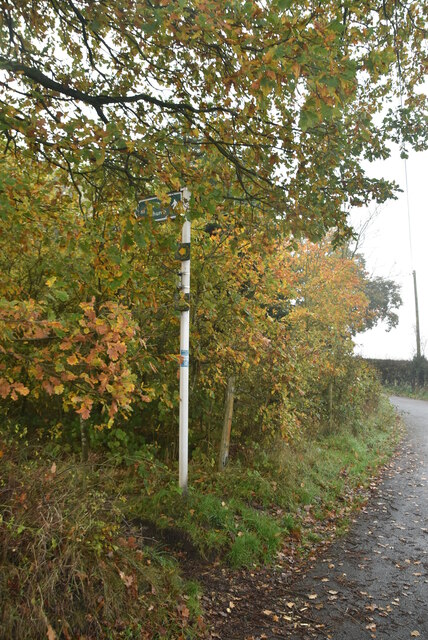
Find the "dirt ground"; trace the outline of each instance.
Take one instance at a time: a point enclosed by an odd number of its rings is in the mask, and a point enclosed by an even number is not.
[[[356,517],[347,536],[320,550],[302,566],[289,551],[280,556],[274,568],[258,570],[232,571],[215,564],[203,564],[190,554],[184,554],[183,563],[186,573],[202,583],[204,594],[202,602],[210,630],[207,637],[223,640],[275,640],[281,638],[300,640],[327,638],[334,640],[361,640],[368,638],[403,640],[417,637],[428,640],[428,495],[427,488],[428,466],[428,402],[393,397],[392,402],[402,414],[408,430],[396,458],[385,470],[381,481],[372,485],[371,494],[366,506]]]

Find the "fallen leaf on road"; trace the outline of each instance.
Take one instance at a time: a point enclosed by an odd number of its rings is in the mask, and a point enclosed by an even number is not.
[[[413,630],[415,631],[412,631],[410,635],[413,637],[419,637],[420,635],[420,634],[417,630]]]

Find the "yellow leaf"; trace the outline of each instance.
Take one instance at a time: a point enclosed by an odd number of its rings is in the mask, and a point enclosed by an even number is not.
[[[57,279],[56,276],[53,276],[46,281],[46,285],[50,288],[51,288]]]
[[[78,362],[78,360],[75,354],[73,354],[67,358],[67,360],[68,364],[73,365],[77,364]]]
[[[54,386],[54,392],[57,396],[58,395],[62,394],[64,390],[64,386],[61,384]]]

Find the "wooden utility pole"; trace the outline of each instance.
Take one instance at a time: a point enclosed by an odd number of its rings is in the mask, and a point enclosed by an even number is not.
[[[416,325],[416,356],[418,360],[421,358],[421,349],[420,330],[419,317],[418,300],[417,287],[416,272],[414,269],[413,272],[414,294],[415,299],[415,303]]]
[[[225,411],[222,435],[220,447],[219,463],[218,467],[220,472],[224,469],[228,461],[229,455],[229,450],[232,422],[235,387],[235,376],[230,376],[227,383],[225,406]]]

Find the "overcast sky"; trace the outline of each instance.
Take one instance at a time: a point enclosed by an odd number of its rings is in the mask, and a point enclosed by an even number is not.
[[[383,205],[366,233],[361,250],[366,259],[369,272],[376,276],[381,276],[393,279],[400,284],[403,304],[399,311],[400,320],[398,327],[388,332],[383,324],[371,330],[356,336],[356,352],[368,357],[407,359],[412,358],[416,351],[415,324],[415,311],[413,287],[412,270],[416,270],[417,278],[422,351],[428,358],[428,167],[428,152],[411,153],[407,161],[408,189],[411,222],[412,256],[410,254],[409,231],[405,185],[405,170],[404,161],[399,156],[399,149],[395,148],[390,159],[370,164],[367,168],[370,175],[395,180],[403,190],[398,200],[389,202]],[[368,218],[373,209],[353,211],[351,221],[356,226]]]

